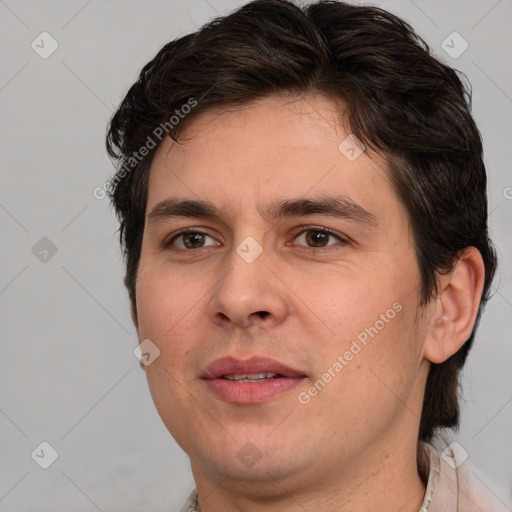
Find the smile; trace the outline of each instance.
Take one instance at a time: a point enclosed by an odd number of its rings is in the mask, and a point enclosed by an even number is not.
[[[227,402],[241,404],[254,404],[268,402],[279,395],[295,388],[307,378],[305,374],[299,370],[294,369],[280,362],[270,358],[254,356],[248,359],[239,359],[232,357],[224,357],[216,360],[209,365],[203,373],[202,378],[209,390],[217,397]]]

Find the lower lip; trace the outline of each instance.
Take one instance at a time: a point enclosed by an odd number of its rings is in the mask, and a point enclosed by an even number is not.
[[[294,389],[303,381],[305,377],[298,377],[296,378],[282,378],[263,380],[260,382],[242,382],[232,381],[222,378],[204,379],[212,392],[226,401],[235,403],[246,404],[262,403],[267,401],[284,392]]]

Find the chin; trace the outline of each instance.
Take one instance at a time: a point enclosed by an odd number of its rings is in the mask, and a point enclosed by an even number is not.
[[[227,457],[225,456],[220,459],[216,458],[208,458],[204,459],[198,465],[203,473],[209,474],[213,479],[224,481],[223,486],[230,487],[239,487],[242,492],[247,493],[248,487],[254,490],[254,498],[263,494],[268,497],[275,495],[276,498],[282,495],[283,489],[277,482],[289,479],[295,474],[300,472],[300,467],[290,467],[290,462],[295,463],[292,456],[285,457],[281,460],[275,459],[271,461],[264,456],[256,463],[249,467],[241,463],[236,454]]]
[[[286,439],[277,437],[271,441],[268,437],[268,431],[264,434],[260,432],[252,436],[233,436],[232,438],[214,441],[198,447],[196,443],[191,442],[194,448],[194,453],[188,452],[193,466],[195,461],[200,467],[202,471],[226,479],[231,483],[248,483],[275,486],[276,480],[289,478],[298,473],[302,473],[307,468],[313,466],[314,456],[309,462],[307,455],[310,451],[305,449],[304,443],[293,444],[290,437]],[[297,446],[301,446],[300,455],[298,458]]]

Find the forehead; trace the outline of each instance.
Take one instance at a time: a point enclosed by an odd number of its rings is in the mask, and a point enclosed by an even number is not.
[[[291,96],[273,96],[264,98],[242,107],[218,108],[199,114],[183,127],[178,145],[169,138],[164,139],[155,154],[150,173],[148,200],[148,208],[170,195],[191,198],[206,198],[217,203],[228,202],[240,210],[253,202],[261,212],[266,201],[279,197],[304,197],[329,193],[346,196],[369,206],[375,198],[397,201],[389,181],[386,159],[367,149],[363,152],[349,129],[338,104],[321,95],[303,97]]]

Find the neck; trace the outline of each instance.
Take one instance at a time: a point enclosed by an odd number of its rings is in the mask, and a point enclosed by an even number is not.
[[[417,512],[421,506],[425,492],[425,485],[418,469],[422,462],[417,460],[417,443],[414,438],[411,443],[392,446],[388,443],[378,443],[367,450],[345,469],[335,468],[331,471],[323,471],[318,479],[318,471],[291,475],[287,478],[273,479],[269,471],[268,478],[255,481],[237,480],[235,475],[217,475],[213,478],[192,463],[192,468],[199,496],[200,512],[219,512],[227,510],[243,512],[283,512],[304,512],[304,510],[326,510],[340,512],[358,512],[362,510],[369,512]]]

